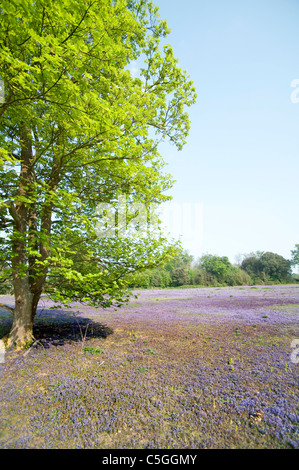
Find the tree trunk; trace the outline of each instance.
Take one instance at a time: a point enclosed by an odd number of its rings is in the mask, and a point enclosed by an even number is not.
[[[33,334],[33,322],[35,313],[33,307],[33,296],[30,290],[28,279],[24,278],[14,280],[15,302],[15,307],[13,315],[13,324],[7,340],[6,347],[11,348],[23,349],[31,345],[34,339]]]
[[[34,292],[32,298],[32,313],[33,319],[34,319],[36,312],[37,308],[42,292],[42,290],[38,291],[40,292]]]
[[[45,235],[47,241],[41,239],[39,243],[36,236],[38,228],[36,206],[31,200],[36,196],[34,188],[35,176],[34,170],[31,131],[24,126],[22,132],[21,167],[18,192],[15,204],[11,203],[9,208],[14,224],[12,249],[13,255],[12,259],[14,294],[15,292],[15,305],[12,328],[8,336],[6,347],[25,348],[33,342],[33,323],[37,307],[48,272],[48,266],[36,268],[36,254],[32,254],[32,249],[39,252],[38,261],[42,264],[51,254],[50,250],[51,218],[53,204],[52,193],[56,191],[60,178],[61,161],[54,162],[48,184],[49,186],[40,216],[40,234]]]
[[[15,347],[21,349],[30,345],[33,340],[33,322],[35,313],[33,307],[33,295],[30,288],[30,283],[26,267],[28,263],[26,233],[28,225],[28,205],[23,201],[23,197],[28,198],[32,189],[31,186],[34,180],[34,176],[31,164],[31,160],[33,156],[30,130],[24,127],[22,131],[21,167],[18,192],[15,206],[12,202],[9,209],[14,222],[12,250],[13,254],[12,260],[14,293],[15,297],[15,308],[13,314],[13,325],[6,342],[6,347],[9,348]]]

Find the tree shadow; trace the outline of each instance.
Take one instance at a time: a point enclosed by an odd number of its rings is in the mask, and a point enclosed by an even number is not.
[[[43,309],[39,309],[34,321],[33,332],[35,340],[33,347],[37,348],[42,347],[47,349],[52,346],[61,346],[67,343],[88,341],[93,338],[105,338],[111,334],[113,334],[113,330],[106,325],[86,317],[67,309],[47,310]],[[8,334],[12,325],[12,315],[0,308],[0,338]]]

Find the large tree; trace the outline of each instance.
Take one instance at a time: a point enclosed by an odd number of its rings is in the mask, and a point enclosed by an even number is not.
[[[263,273],[263,266],[260,260],[260,256],[250,255],[243,260],[241,264],[241,269],[248,273],[253,279],[257,278],[261,278],[263,276],[262,271]]]
[[[42,293],[47,292],[56,300],[63,302],[78,300],[102,306],[119,305],[127,299],[125,273],[158,264],[172,249],[162,235],[141,237],[137,225],[133,235],[105,236],[97,230],[97,221],[102,220],[96,209],[101,203],[115,204],[120,197],[126,197],[127,207],[137,202],[148,208],[154,203],[159,204],[168,198],[163,194],[172,184],[171,178],[162,172],[164,162],[158,151],[158,143],[166,137],[181,150],[190,129],[186,108],[195,102],[196,94],[189,76],[180,69],[170,46],[160,44],[169,32],[166,22],[160,20],[157,9],[150,0],[63,0],[57,3],[52,0],[2,0],[0,7],[1,18],[0,43],[1,50],[0,77],[4,83],[5,99],[0,108],[0,201],[1,259],[7,264],[2,276],[12,279],[15,298],[12,327],[6,345],[22,347],[32,341],[34,316]],[[116,228],[121,217],[116,209]]]
[[[207,254],[201,257],[200,262],[200,266],[209,274],[213,276],[220,282],[224,282],[229,272],[233,268],[227,256],[220,257],[215,255]]]
[[[244,270],[252,277],[267,281],[268,280],[281,282],[286,281],[290,278],[291,274],[291,262],[280,255],[270,252],[259,252],[254,256],[250,256],[242,261],[241,268]]]
[[[260,258],[260,261],[262,265],[263,271],[266,277],[272,280],[281,282],[289,279],[291,275],[291,262],[282,256],[275,253],[269,252],[264,252]]]

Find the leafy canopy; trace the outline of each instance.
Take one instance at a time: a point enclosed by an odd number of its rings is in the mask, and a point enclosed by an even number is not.
[[[279,281],[287,280],[291,275],[291,262],[280,255],[270,252],[260,252],[254,256],[250,256],[244,259],[240,267],[245,270],[248,274],[254,277],[257,277],[263,280],[270,279],[268,280]]]
[[[158,10],[150,0],[131,1],[125,0],[63,0],[57,3],[52,0],[2,0],[0,8],[1,17],[0,40],[1,51],[0,76],[5,86],[5,101],[0,107],[0,229],[2,233],[0,259],[7,264],[2,276],[15,280],[27,279],[32,294],[47,290],[55,299],[66,303],[71,300],[82,300],[105,306],[115,301],[120,304],[127,295],[125,278],[127,273],[158,264],[176,250],[160,232],[155,236],[142,238],[136,229],[131,237],[99,237],[96,228],[99,217],[96,207],[104,203],[115,204],[120,195],[126,195],[128,210],[132,202],[140,202],[148,208],[152,203],[159,204],[168,199],[163,193],[172,186],[172,178],[163,172],[164,162],[158,151],[159,142],[166,138],[179,149],[184,145],[190,126],[186,108],[195,103],[196,95],[192,81],[179,67],[170,45],[160,45],[169,32],[166,22],[159,19]],[[138,77],[131,72],[132,63],[139,66]]]
[[[201,257],[201,267],[207,272],[215,276],[220,280],[224,280],[226,277],[228,273],[232,268],[232,266],[227,256],[220,257],[215,255],[207,254]]]

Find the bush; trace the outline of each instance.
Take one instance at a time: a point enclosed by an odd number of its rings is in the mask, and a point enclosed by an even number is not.
[[[244,259],[241,265],[241,269],[245,271],[251,276],[256,284],[260,279],[262,283],[279,282],[289,282],[291,277],[291,263],[290,261],[275,253],[269,252],[261,253],[257,256],[250,256]]]
[[[187,267],[183,267],[185,266],[181,267],[178,267],[173,270],[171,278],[172,278],[172,285],[175,286],[180,286],[188,284],[190,284],[190,276]]]
[[[236,267],[232,267],[228,272],[225,281],[227,285],[232,286],[250,285],[253,283],[252,279],[249,275],[248,273],[241,269]]]

